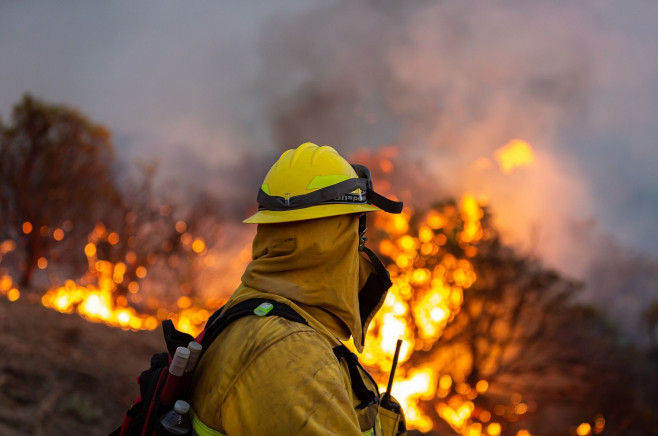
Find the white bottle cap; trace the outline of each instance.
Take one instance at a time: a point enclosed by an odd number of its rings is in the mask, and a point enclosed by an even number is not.
[[[188,372],[193,370],[197,362],[201,352],[202,346],[198,342],[192,341],[187,347],[190,352],[190,354],[185,371]]]
[[[174,411],[182,415],[184,415],[188,413],[190,408],[190,404],[187,402],[183,400],[177,400],[175,403],[174,407]]]
[[[178,347],[170,365],[169,369],[169,373],[176,376],[182,376],[184,372],[190,354],[190,350],[184,347]]]

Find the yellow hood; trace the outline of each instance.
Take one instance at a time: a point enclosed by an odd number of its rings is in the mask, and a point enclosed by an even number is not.
[[[369,261],[359,254],[358,214],[350,214],[304,221],[259,225],[253,243],[253,260],[248,266],[242,278],[242,283],[231,298],[228,306],[261,293],[275,294],[289,299],[309,314],[340,339],[347,340],[351,334],[358,351],[362,350],[365,329],[359,311],[359,291],[373,268]],[[367,321],[372,318],[372,314],[368,314]]]

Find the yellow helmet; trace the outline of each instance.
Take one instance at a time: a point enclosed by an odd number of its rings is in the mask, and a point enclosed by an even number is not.
[[[258,194],[259,211],[242,222],[259,224],[298,221],[354,213],[361,213],[382,210],[393,213],[400,213],[403,203],[389,200],[373,191],[368,169],[363,166],[350,164],[331,147],[327,146],[320,147],[312,143],[308,142],[300,145],[296,150],[286,150],[268,172]]]

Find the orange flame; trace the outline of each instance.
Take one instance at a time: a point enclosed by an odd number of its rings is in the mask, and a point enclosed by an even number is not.
[[[484,235],[480,220],[484,214],[476,199],[471,194],[463,196],[458,208],[451,206],[444,211],[432,210],[426,214],[416,234],[409,234],[411,211],[407,210],[396,216],[377,216],[377,226],[386,230],[391,237],[380,242],[379,252],[395,262],[388,267],[393,284],[382,308],[370,327],[362,360],[364,364],[375,369],[378,381],[383,388],[397,338],[404,339],[399,361],[401,366],[393,385],[393,394],[403,405],[409,427],[428,432],[435,426],[432,420],[420,407],[420,402],[446,396],[453,381],[448,374],[440,375],[431,364],[416,366],[405,372],[404,363],[410,360],[415,352],[429,350],[442,334],[445,327],[461,309],[463,294],[478,279],[469,258],[457,258],[443,250],[448,238],[440,230],[449,224],[451,215],[458,215],[463,221],[463,226],[458,232],[458,243],[468,252]],[[473,396],[459,395],[436,403],[436,413],[461,434],[474,434],[472,429],[481,428],[481,424],[472,422],[471,417],[474,409]],[[467,391],[477,394],[476,390],[469,387]]]
[[[192,300],[185,296],[178,298],[175,306],[168,310],[163,307],[162,302],[146,299],[151,302],[152,310],[138,310],[129,305],[128,298],[119,292],[120,285],[127,290],[132,301],[140,301],[144,299],[140,293],[140,283],[128,280],[126,276],[127,264],[123,262],[112,263],[106,260],[98,259],[98,243],[104,241],[115,246],[119,241],[119,234],[107,231],[103,224],[99,223],[89,237],[89,242],[85,245],[84,250],[89,265],[89,269],[86,280],[92,282],[84,286],[68,279],[64,285],[48,290],[41,298],[42,305],[64,313],[76,312],[86,319],[132,330],[152,330],[158,327],[163,319],[172,319],[179,329],[194,335],[201,331],[203,325],[212,312],[206,307],[195,307]],[[205,255],[207,251],[204,241],[196,238],[192,248],[197,255]],[[142,264],[135,268],[135,276],[140,280],[145,279],[149,270]],[[126,255],[126,262],[133,265],[137,260],[135,253],[130,250]],[[181,229],[184,223],[178,221],[176,227]],[[1,281],[0,289],[5,286]]]
[[[380,311],[373,321],[367,333],[366,347],[359,359],[372,371],[382,391],[387,381],[397,340],[401,338],[403,342],[392,393],[405,410],[408,427],[427,432],[437,427],[429,411],[442,419],[458,434],[466,436],[500,436],[504,429],[503,424],[491,418],[501,410],[487,411],[476,405],[476,399],[489,391],[489,380],[480,380],[472,386],[465,382],[463,374],[441,373],[434,361],[425,362],[417,357],[431,350],[449,324],[461,310],[465,295],[479,278],[471,260],[478,254],[478,243],[489,237],[481,222],[484,212],[482,204],[472,195],[467,193],[457,203],[430,210],[421,216],[414,216],[414,212],[407,208],[399,215],[377,214],[375,227],[382,229],[389,235],[378,243],[379,253],[389,260],[388,268],[393,284]],[[178,329],[194,335],[199,332],[211,312],[212,302],[194,300],[186,295],[181,295],[169,309],[143,293],[142,281],[149,279],[146,265],[136,265],[137,257],[131,250],[126,255],[125,262],[112,263],[98,258],[97,243],[103,238],[111,244],[119,243],[118,236],[99,225],[92,233],[84,250],[89,262],[89,276],[93,278],[93,284],[82,285],[69,280],[62,286],[48,291],[42,298],[43,305],[65,313],[75,312],[90,320],[103,322],[126,329],[155,329],[163,319],[173,319]],[[531,164],[535,160],[532,148],[525,141],[515,140],[496,151],[495,157],[504,173],[511,173],[515,168]],[[183,245],[199,256],[209,256],[207,241],[192,236],[185,222],[179,221],[174,225]],[[601,434],[606,423],[602,415],[596,415],[593,424],[583,423],[574,429],[577,434]],[[0,294],[16,300],[21,294],[8,276],[0,276]],[[518,398],[511,407],[516,415],[525,414],[529,407]],[[383,173],[391,172],[393,162],[384,159],[379,165]],[[131,306],[132,301],[152,301],[139,310]],[[136,273],[136,279],[130,281],[125,274],[129,265]],[[470,366],[467,358],[455,357],[457,365]],[[529,430],[518,430],[515,436],[531,436]],[[176,257],[168,259],[169,267],[176,268]],[[457,244],[461,250],[448,250],[449,244]],[[128,291],[126,296],[119,294],[120,287]],[[249,257],[249,248],[239,255]],[[432,404],[432,411],[425,408],[428,401]]]
[[[525,141],[518,139],[513,139],[504,146],[495,151],[495,158],[498,163],[500,168],[503,173],[508,174],[512,173],[515,168],[527,166],[531,165],[535,159],[534,153],[532,147]]]

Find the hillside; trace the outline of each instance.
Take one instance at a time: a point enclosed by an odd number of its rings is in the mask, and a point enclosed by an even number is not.
[[[129,332],[99,324],[89,322],[76,315],[61,314],[22,298],[14,303],[0,298],[0,341],[3,351],[0,363],[0,434],[7,436],[29,435],[42,436],[75,435],[105,435],[119,425],[124,413],[138,393],[135,377],[148,365],[150,355],[165,348],[159,331]]]
[[[0,436],[67,436],[74,435],[105,436],[119,425],[126,410],[138,394],[138,385],[133,381],[147,366],[151,355],[165,350],[161,330],[130,332],[87,321],[76,315],[63,314],[27,301],[23,298],[13,303],[0,297],[0,342],[4,349],[0,362]],[[415,430],[409,435],[420,435]]]

